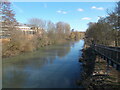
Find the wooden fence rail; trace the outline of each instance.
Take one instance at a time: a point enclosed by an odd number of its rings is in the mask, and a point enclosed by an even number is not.
[[[98,45],[94,44],[90,46],[95,50],[95,52],[99,55],[105,60],[107,60],[107,62],[117,70],[120,71],[120,47],[111,47],[102,45]]]

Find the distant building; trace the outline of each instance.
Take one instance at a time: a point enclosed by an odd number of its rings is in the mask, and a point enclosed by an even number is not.
[[[37,33],[38,29],[36,28],[31,27],[24,25],[20,25],[22,26],[16,26],[17,29],[20,30],[25,34],[33,34]],[[41,33],[41,32],[40,31],[40,33]]]
[[[30,34],[28,35],[34,35],[35,33],[39,33],[37,34],[41,35],[43,30],[42,28],[37,28],[28,26],[23,24],[18,24],[20,25],[14,26],[17,30],[23,31],[22,32],[26,35]],[[5,25],[7,26],[2,26],[2,30],[0,32],[0,38],[9,38],[10,37],[9,30],[9,26]]]
[[[15,26],[18,27],[20,30],[25,31],[26,30],[30,30],[31,28],[32,27],[24,26]]]

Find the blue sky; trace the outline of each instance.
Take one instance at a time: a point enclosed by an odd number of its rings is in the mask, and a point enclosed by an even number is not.
[[[28,23],[28,20],[32,18],[39,18],[45,20],[50,20],[55,23],[59,21],[61,21],[69,23],[71,25],[71,29],[74,28],[76,30],[80,31],[84,31],[86,30],[88,26],[86,25],[90,22],[96,22],[98,20],[98,16],[102,16],[103,17],[107,15],[106,9],[114,10],[113,9],[115,6],[115,2],[13,2],[12,5],[12,7],[16,14],[16,16],[15,16],[18,21],[22,23]]]

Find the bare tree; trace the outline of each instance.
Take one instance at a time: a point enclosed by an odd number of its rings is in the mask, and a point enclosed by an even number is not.
[[[47,27],[47,31],[49,32],[50,31],[55,32],[55,28],[56,30],[55,25],[53,22],[49,21],[48,20]]]
[[[28,25],[29,23],[32,27],[39,28],[44,28],[45,30],[46,25],[46,21],[38,18],[32,18],[28,20]]]
[[[109,45],[113,45],[114,42],[115,46],[116,46],[120,45],[120,23],[119,25],[120,21],[120,11],[119,13],[120,9],[120,2],[118,2],[117,5],[113,11],[109,11],[108,14],[110,16],[108,16],[104,18],[100,18],[97,23],[89,23],[89,28],[87,30],[86,35],[88,38],[86,39],[90,40],[92,37],[92,41],[93,39],[96,43],[101,44]]]
[[[109,11],[108,13],[109,15],[106,19],[107,22],[113,27],[114,35],[115,46],[116,46],[120,45],[120,41],[119,43],[120,37],[120,1],[116,3],[116,6],[114,10],[113,11]]]
[[[64,32],[64,24],[63,26],[64,22],[58,22],[57,24],[56,22],[56,27],[57,31],[59,34],[63,34]]]
[[[65,35],[68,37],[70,34],[70,25],[68,23],[64,23]]]
[[[54,23],[50,21],[47,23],[47,29],[48,37],[52,39],[54,39],[56,36],[56,28]]]

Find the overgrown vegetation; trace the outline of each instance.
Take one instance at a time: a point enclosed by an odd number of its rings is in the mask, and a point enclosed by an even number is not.
[[[69,35],[69,39],[73,39],[78,40],[81,38],[82,40],[84,38],[84,34],[86,33],[82,32],[79,32],[75,31],[77,32],[71,32],[70,37]]]
[[[31,29],[35,31],[34,34],[26,34],[22,32],[23,31],[18,28],[19,27],[15,27],[20,25],[19,24],[15,18],[15,16],[14,12],[11,8],[11,3],[6,1],[7,2],[0,2],[0,6],[1,6],[0,12],[2,12],[2,21],[1,19],[0,23],[2,23],[2,35],[6,37],[7,37],[8,41],[2,43],[2,56],[5,57],[12,56],[18,54],[22,52],[26,52],[33,51],[41,47],[43,47],[47,45],[58,43],[66,42],[68,40],[72,39],[77,40],[75,39],[80,39],[81,35],[80,37],[81,34],[77,32],[74,33],[74,32],[71,33],[70,29],[71,29],[69,24],[64,22],[57,22],[55,25],[53,22],[44,20],[37,18],[33,18],[29,19],[27,24],[25,25],[31,27]]]
[[[120,2],[118,2],[117,5],[113,11],[108,11],[108,16],[103,18],[104,17],[99,17],[101,18],[97,21],[99,22],[93,23],[95,22],[91,22],[88,24],[89,26],[86,32],[86,43],[90,45],[91,43],[100,44],[107,45],[116,46],[120,46]]]

